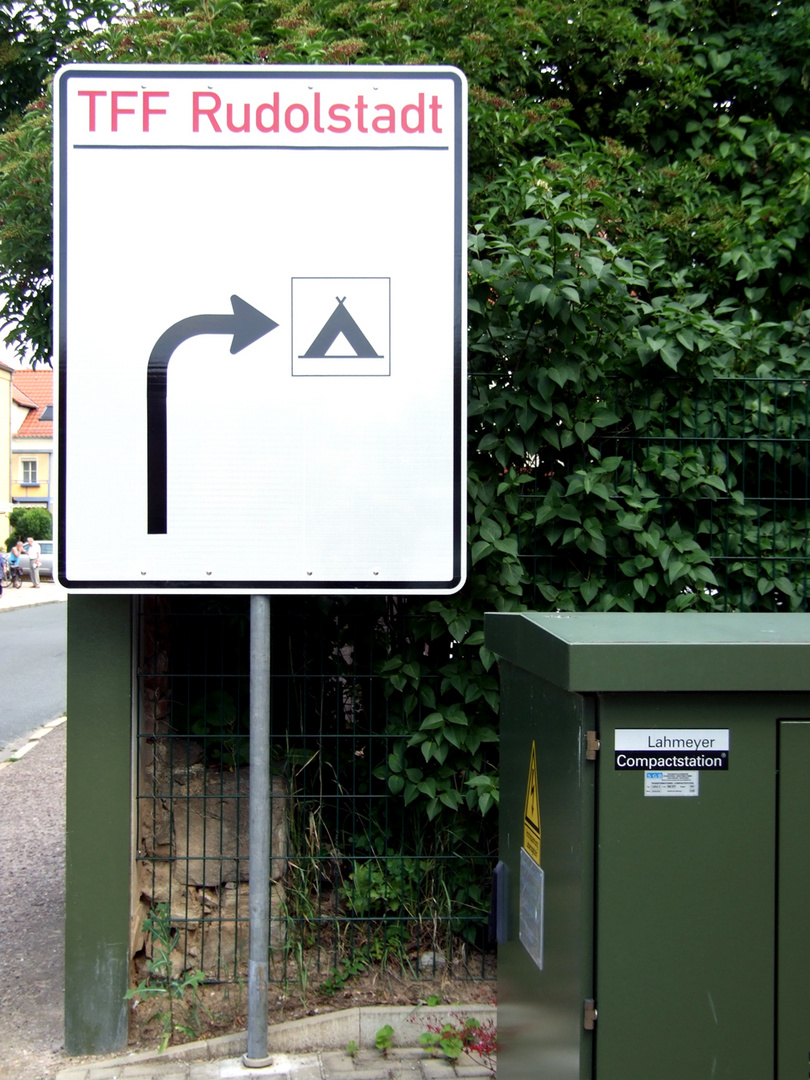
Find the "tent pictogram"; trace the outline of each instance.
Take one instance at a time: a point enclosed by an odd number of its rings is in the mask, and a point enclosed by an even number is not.
[[[381,355],[377,353],[345,306],[346,296],[342,298],[336,296],[337,306],[305,353],[300,354],[300,358],[316,359],[344,359],[355,358],[380,359]],[[341,335],[354,351],[350,354],[330,354],[329,351]]]

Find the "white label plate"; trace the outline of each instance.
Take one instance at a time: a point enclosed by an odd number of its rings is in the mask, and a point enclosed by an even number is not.
[[[697,797],[699,793],[699,771],[647,771],[644,775],[644,797]]]

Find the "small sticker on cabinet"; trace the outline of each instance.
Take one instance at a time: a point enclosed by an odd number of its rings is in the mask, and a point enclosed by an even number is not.
[[[541,830],[536,753],[536,744],[532,742],[529,773],[525,800],[524,817],[524,839],[523,848],[539,866],[541,862]]]
[[[699,793],[699,771],[647,771],[644,775],[644,797],[696,797]]]
[[[521,848],[520,859],[520,906],[519,939],[538,969],[543,970],[544,916],[544,872],[525,849]]]

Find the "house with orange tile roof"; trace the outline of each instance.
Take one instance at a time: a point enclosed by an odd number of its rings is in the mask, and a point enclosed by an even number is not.
[[[0,543],[5,551],[5,541],[10,531],[8,518],[12,507],[10,490],[11,472],[11,459],[10,440],[0,437]],[[11,431],[12,396],[12,376],[14,369],[0,360],[0,431]]]
[[[53,370],[48,368],[13,370],[11,392],[11,502],[16,506],[41,506],[52,513],[56,479],[53,467],[54,432],[53,415]]]

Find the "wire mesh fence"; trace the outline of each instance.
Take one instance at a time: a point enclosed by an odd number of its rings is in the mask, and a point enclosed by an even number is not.
[[[477,853],[457,847],[453,833],[427,828],[389,792],[387,762],[394,735],[380,671],[397,605],[373,599],[329,602],[278,597],[273,599],[271,658],[272,825],[271,830],[271,978],[280,984],[339,983],[347,971],[373,965],[395,965],[417,978],[434,976],[445,967],[456,978],[492,978],[484,917],[494,853],[486,845]],[[168,906],[177,937],[175,964],[203,971],[211,982],[239,981],[246,976],[248,948],[249,671],[248,666],[249,601],[245,598],[147,597],[140,604],[138,803],[138,923],[161,903]],[[141,938],[135,941],[142,963],[150,945]]]

